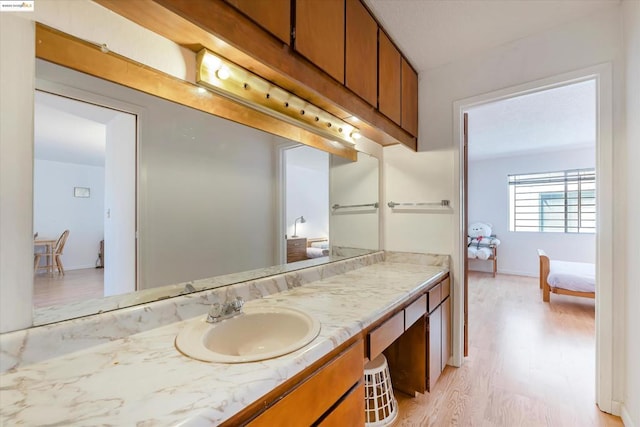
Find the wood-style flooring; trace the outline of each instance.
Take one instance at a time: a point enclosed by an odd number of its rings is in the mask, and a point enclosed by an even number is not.
[[[65,270],[65,275],[61,275],[56,272],[51,275],[46,272],[37,273],[34,277],[34,307],[39,308],[54,305],[64,304],[94,298],[101,298],[104,294],[104,269],[90,268],[89,269],[69,270]]]
[[[399,414],[394,426],[467,426],[494,427],[550,426],[555,427],[622,426],[620,418],[600,412],[595,404],[595,300],[551,294],[551,303],[543,303],[537,278],[503,275],[493,278],[491,274],[471,272],[469,282],[469,356],[461,368],[447,367],[431,393],[419,394],[414,399],[396,392],[399,405]]]

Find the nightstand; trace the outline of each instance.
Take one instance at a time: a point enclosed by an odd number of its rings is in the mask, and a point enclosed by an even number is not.
[[[307,259],[307,238],[292,238],[287,240],[287,263],[299,261]]]

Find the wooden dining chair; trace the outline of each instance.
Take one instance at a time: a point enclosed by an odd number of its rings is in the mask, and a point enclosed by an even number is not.
[[[64,267],[62,263],[61,257],[69,234],[69,230],[65,230],[58,239],[50,254],[47,252],[36,252],[34,255],[34,272],[36,272],[40,269],[56,268],[60,274],[64,275]],[[51,255],[51,264],[44,265],[40,266],[40,261],[43,256],[47,257],[47,256]]]
[[[53,252],[53,262],[59,273],[63,275],[65,274],[63,264],[61,258],[67,240],[70,232],[69,230],[65,230],[61,235],[57,241],[56,245]]]

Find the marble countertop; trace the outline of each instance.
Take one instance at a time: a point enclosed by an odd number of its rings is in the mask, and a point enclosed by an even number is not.
[[[284,305],[302,310],[316,317],[321,323],[320,335],[303,349],[275,359],[245,364],[219,364],[202,362],[188,358],[177,351],[174,345],[175,335],[192,319],[164,326],[27,366],[0,376],[0,425],[180,425],[185,426],[216,425],[230,417],[277,386],[283,383],[374,322],[436,281],[446,273],[446,268],[426,265],[381,262],[246,303],[263,306]]]

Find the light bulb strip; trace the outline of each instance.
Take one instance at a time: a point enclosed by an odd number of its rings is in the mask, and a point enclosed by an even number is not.
[[[269,82],[237,65],[218,56],[203,48],[197,55],[197,70],[196,83],[224,96],[229,97],[243,104],[306,129],[328,139],[339,141],[349,147],[353,146],[360,135],[359,130],[349,123],[338,118],[309,102]]]

